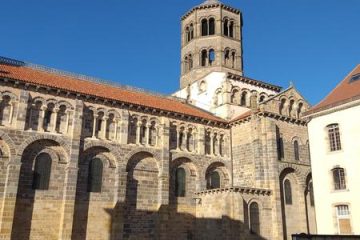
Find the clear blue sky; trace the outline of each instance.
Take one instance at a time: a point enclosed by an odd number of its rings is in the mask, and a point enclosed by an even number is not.
[[[180,17],[193,6],[202,2],[202,0],[80,0],[1,0],[0,55],[73,72],[102,78],[167,94],[176,91],[179,85],[180,63]],[[315,104],[321,99],[354,67],[360,63],[360,0],[223,0],[227,4],[242,10],[244,22],[243,37],[245,76],[286,87],[291,80],[310,103]]]

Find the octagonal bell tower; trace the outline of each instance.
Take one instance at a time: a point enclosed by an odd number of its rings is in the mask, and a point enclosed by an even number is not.
[[[212,72],[229,72],[243,76],[242,45],[242,20],[240,11],[224,4],[217,0],[206,0],[205,2],[193,8],[182,17],[181,22],[181,71],[180,88],[183,89]]]

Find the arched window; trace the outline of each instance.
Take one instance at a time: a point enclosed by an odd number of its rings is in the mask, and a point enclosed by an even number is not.
[[[144,118],[144,120],[142,120],[142,123],[140,129],[140,142],[143,146],[144,145],[147,143],[146,135],[147,127],[147,122]]]
[[[43,129],[46,131],[50,131],[51,129],[50,130],[52,116],[55,106],[53,103],[49,103],[47,106],[47,110],[46,108],[43,121]]]
[[[259,102],[260,103],[261,103],[265,100],[265,96],[263,94],[261,97],[260,95]]]
[[[45,153],[41,153],[36,157],[35,162],[33,180],[33,186],[32,184],[33,189],[41,190],[45,190],[49,189],[49,185],[51,172],[51,168],[52,160],[49,154]]]
[[[292,204],[292,192],[291,183],[289,179],[286,179],[284,182],[284,190],[285,204],[290,205]]]
[[[229,25],[229,37],[234,37],[234,23],[232,20]]]
[[[184,169],[182,168],[177,168],[176,171],[175,192],[175,196],[180,197],[185,197],[186,189],[186,174]]]
[[[247,92],[244,91],[241,96],[240,105],[242,106],[246,106],[247,104]]]
[[[330,151],[336,151],[341,150],[341,146],[340,133],[338,124],[332,124],[327,126],[329,142],[330,146]]]
[[[298,105],[297,112],[297,117],[300,118],[302,113],[303,105],[303,103],[299,103]]]
[[[259,207],[258,203],[254,202],[252,202],[249,207],[250,225],[250,231],[251,233],[260,234],[260,216]]]
[[[229,22],[228,19],[225,19],[223,23],[223,32],[225,36],[229,36],[229,32],[228,25]]]
[[[207,49],[206,51],[205,49],[201,51],[201,66],[206,66],[207,60]]]
[[[289,116],[292,117],[293,116],[292,112],[293,114],[294,100],[291,100],[289,104]]]
[[[13,113],[11,113],[11,109],[12,107],[10,103],[11,99],[10,96],[4,95],[0,104],[0,125],[6,125],[10,123],[11,119],[12,116],[9,116]]]
[[[229,49],[225,49],[224,54],[224,64],[227,65],[229,64],[230,58],[230,50]]]
[[[214,171],[210,173],[208,177],[207,184],[207,189],[215,189],[220,188],[220,176],[218,172],[216,171]]]
[[[236,53],[234,50],[231,54],[231,67],[234,68],[235,68],[236,57]]]
[[[240,103],[240,94],[238,90],[236,89],[234,89],[231,96],[231,103],[238,104]]]
[[[100,136],[99,132],[100,133],[102,129],[102,124],[104,123],[103,119],[104,115],[104,112],[100,112],[99,111],[98,116],[96,120],[95,136],[99,138]]]
[[[215,55],[215,51],[212,49],[210,49],[209,52],[209,65],[211,66],[215,60],[216,56]]]
[[[220,156],[224,156],[225,155],[224,152],[224,146],[225,142],[224,135],[220,135],[220,139],[219,152]]]
[[[211,141],[210,132],[207,132],[205,136],[205,153],[206,155],[210,155],[211,153]]]
[[[191,23],[189,28],[190,34],[190,39],[191,41],[194,37],[194,28],[192,23]]]
[[[156,126],[156,122],[154,121],[152,121],[150,126],[149,133],[149,145],[151,146],[155,146],[157,141],[157,135]]]
[[[314,206],[314,196],[313,187],[313,183],[311,180],[308,185],[308,190],[310,201],[310,206]]]
[[[203,19],[201,22],[201,30],[202,36],[207,36],[208,34],[208,21],[207,19]]]
[[[189,54],[188,61],[189,69],[190,71],[193,67],[193,59],[191,54]]]
[[[284,114],[284,109],[286,101],[286,99],[282,99],[280,103],[279,110],[279,114],[282,115]]]
[[[193,136],[192,129],[190,128],[187,133],[187,141],[186,146],[187,144],[187,149],[189,152],[193,151],[194,147],[194,141]]]
[[[137,118],[131,117],[129,119],[129,125],[128,130],[129,128],[128,132],[129,130],[128,138],[128,142],[131,144],[136,144],[137,127],[138,122]]]
[[[209,21],[209,35],[214,35],[215,33],[215,20],[214,18],[210,18]]]
[[[185,143],[185,131],[184,127],[182,127],[180,128],[179,137],[179,146],[180,150],[184,150],[185,146],[184,147]]]
[[[56,132],[61,133],[66,133],[67,128],[66,124],[67,124],[66,120],[67,116],[66,115],[66,111],[67,109],[65,105],[61,105],[59,108],[57,115],[56,124],[55,128]]]
[[[337,190],[346,189],[346,187],[345,172],[343,168],[341,168],[337,167],[332,170],[333,176],[334,185],[334,189]]]
[[[188,72],[189,66],[188,68],[189,65],[188,56],[185,56],[184,61],[184,71],[185,73]]]
[[[299,144],[297,140],[295,140],[293,144],[294,146],[294,154],[295,160],[299,161],[300,160],[299,155]]]
[[[101,192],[102,184],[103,162],[98,158],[95,158],[91,160],[89,164],[88,183],[88,192]]]
[[[186,27],[185,32],[186,36],[186,40],[188,43],[191,39],[190,38],[190,34],[189,27]]]

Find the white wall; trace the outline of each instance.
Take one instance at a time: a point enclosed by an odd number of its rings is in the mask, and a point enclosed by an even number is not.
[[[221,72],[212,72],[205,77],[193,83],[190,87],[190,99],[193,105],[209,112],[211,112],[219,117],[226,119],[230,119],[236,117],[249,110],[248,108],[239,106],[231,105],[230,104],[224,105],[221,102],[218,107],[214,105],[214,100],[215,94],[217,89],[222,89],[227,79],[227,73]],[[251,91],[254,90],[258,92],[258,94],[262,93],[266,93],[268,95],[273,95],[278,94],[271,90],[242,82],[240,81],[230,80],[232,86],[235,86],[241,89],[245,88]],[[186,87],[174,93],[173,96],[181,98],[186,99],[189,91]],[[206,85],[206,91],[202,92],[199,91],[199,83],[205,79]]]
[[[352,230],[354,234],[360,234],[360,105],[354,107],[320,116],[312,119],[308,125],[310,149],[311,151],[311,160],[314,189],[316,214],[317,228],[319,234],[338,234],[335,206],[337,204],[348,204],[350,209]],[[342,148],[340,151],[330,152],[326,126],[333,123],[339,124],[340,134]],[[334,190],[333,178],[331,170],[337,165],[345,169],[346,181],[347,190]]]

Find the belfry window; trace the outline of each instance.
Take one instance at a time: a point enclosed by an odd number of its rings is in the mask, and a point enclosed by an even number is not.
[[[234,35],[234,22],[231,21],[229,25],[229,37],[232,37],[233,39]]]
[[[207,36],[208,34],[208,21],[207,19],[203,19],[201,22],[201,30],[202,36]]]
[[[52,160],[49,154],[47,153],[41,153],[36,157],[35,162],[32,188],[34,189],[41,190],[48,190],[49,186],[51,171]]]
[[[207,54],[207,50],[202,50],[201,53],[201,66],[206,66],[207,58],[208,57]]]
[[[103,163],[102,162],[99,158],[95,158],[91,160],[89,164],[88,183],[88,192],[101,192],[102,182]]]
[[[228,25],[229,22],[228,19],[225,19],[223,25],[223,32],[225,36],[229,36],[229,32]]]
[[[211,66],[215,60],[216,56],[215,55],[215,51],[212,49],[210,49],[209,52],[209,65]]]
[[[209,35],[214,35],[215,33],[215,20],[214,18],[210,18],[208,22],[209,22]]]
[[[185,192],[186,188],[185,189],[186,183],[186,174],[184,169],[182,168],[177,168],[176,171],[175,188],[175,196],[179,197],[183,197],[185,196]]]

